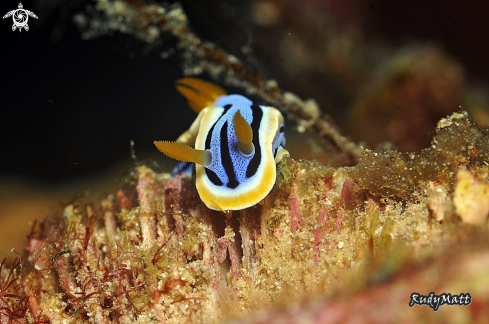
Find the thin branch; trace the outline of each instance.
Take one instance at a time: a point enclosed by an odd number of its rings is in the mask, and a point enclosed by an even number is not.
[[[186,74],[196,74],[206,68],[210,74],[216,75],[223,72],[241,80],[238,85],[258,94],[263,99],[295,119],[299,125],[310,128],[324,138],[329,139],[343,152],[356,159],[361,155],[363,148],[359,145],[349,140],[341,134],[335,125],[321,111],[313,100],[304,101],[292,93],[284,92],[275,81],[266,79],[255,73],[245,66],[234,56],[228,53],[209,42],[203,40],[188,28],[187,17],[179,5],[163,6],[156,4],[147,4],[134,0],[122,0],[114,2],[103,1],[98,3],[97,9],[105,12],[112,24],[106,24],[110,29],[134,35],[151,43],[158,38],[161,32],[170,34],[179,40],[179,46],[188,51],[193,60],[209,63],[201,64],[199,69],[186,69]],[[92,30],[91,33],[85,33],[85,38],[95,37],[105,32],[99,30]]]

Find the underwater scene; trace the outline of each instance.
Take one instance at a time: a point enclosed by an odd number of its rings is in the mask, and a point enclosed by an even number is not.
[[[486,323],[489,319],[489,80],[487,4],[435,1],[246,0],[160,1],[132,0],[33,0],[20,3],[9,1],[1,2],[4,51],[1,70],[2,98],[0,180],[0,323],[425,323]]]

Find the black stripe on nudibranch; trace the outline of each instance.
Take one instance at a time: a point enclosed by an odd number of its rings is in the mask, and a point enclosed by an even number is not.
[[[222,186],[223,184],[219,177],[218,177],[216,173],[211,170],[207,168],[203,168],[205,169],[205,172],[208,178],[214,185],[218,186]]]
[[[223,183],[220,179],[215,172],[207,168],[204,168],[206,174],[208,178],[214,185],[218,186],[222,186],[224,184]],[[210,150],[210,146],[213,132],[215,124],[209,129],[209,131],[206,138],[205,144],[205,148],[206,150]],[[222,114],[218,119],[221,118]]]
[[[212,135],[215,125],[214,123],[211,128],[210,128],[206,138],[205,145],[205,150],[210,150],[210,146],[212,138]]]
[[[225,122],[221,129],[220,136],[220,148],[222,164],[227,175],[229,180],[227,186],[227,187],[232,189],[236,188],[239,184],[236,178],[234,167],[229,150],[228,141],[228,122]]]
[[[254,104],[251,106],[253,119],[251,125],[253,133],[253,143],[255,150],[255,155],[251,160],[248,166],[246,173],[246,177],[249,178],[253,176],[257,171],[262,159],[261,152],[259,133],[260,124],[263,117],[263,111],[258,105]]]

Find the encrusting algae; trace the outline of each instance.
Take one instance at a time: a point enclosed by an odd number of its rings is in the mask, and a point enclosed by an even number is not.
[[[465,319],[475,321],[487,316],[478,310],[489,302],[489,293],[480,287],[488,275],[487,254],[487,186],[489,182],[489,140],[487,130],[478,128],[462,110],[440,121],[431,147],[416,155],[388,151],[383,153],[365,152],[355,167],[332,168],[313,161],[285,159],[279,164],[277,184],[262,205],[234,212],[231,219],[206,207],[199,199],[193,180],[185,175],[157,174],[146,166],[138,166],[136,187],[120,189],[115,197],[109,196],[99,205],[73,203],[65,207],[62,220],[46,219],[28,235],[27,257],[12,263],[2,263],[0,286],[0,319],[2,323],[216,323],[246,317],[248,323],[275,322],[293,323],[300,319],[310,323],[327,323],[332,311],[339,316],[333,322],[357,319],[375,320],[379,310],[388,308],[400,311],[381,315],[388,319],[403,321],[433,317],[435,313],[428,308],[408,308],[409,295],[414,291],[441,287],[452,294],[471,293],[474,303],[461,311]],[[252,315],[257,309],[280,307],[259,316]],[[438,314],[448,320],[457,309]],[[360,306],[363,315],[355,313]]]

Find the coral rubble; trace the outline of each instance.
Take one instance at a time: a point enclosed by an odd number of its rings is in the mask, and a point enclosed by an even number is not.
[[[0,271],[0,321],[7,323],[25,322],[48,323],[110,323],[215,323],[249,316],[260,309],[279,308],[247,318],[250,322],[261,323],[267,319],[292,323],[300,318],[309,323],[322,323],[356,319],[370,321],[380,318],[403,321],[425,318],[427,311],[423,308],[407,309],[410,292],[443,289],[454,294],[471,293],[474,302],[459,315],[468,321],[485,317],[480,309],[489,303],[489,295],[481,286],[487,277],[487,240],[481,238],[487,236],[489,165],[488,132],[472,123],[468,114],[462,110],[440,121],[431,147],[420,153],[403,155],[395,151],[377,153],[366,151],[356,166],[335,168],[322,165],[314,161],[286,159],[279,164],[277,184],[263,204],[232,213],[232,217],[207,209],[198,197],[193,180],[185,175],[158,174],[144,165],[135,170],[137,180],[134,188],[120,189],[115,197],[109,196],[98,206],[73,203],[66,206],[61,220],[44,219],[36,233],[34,227],[28,238],[27,257],[13,263],[3,262]],[[362,309],[362,314],[352,315],[355,309]],[[469,275],[473,283],[463,285]]]

